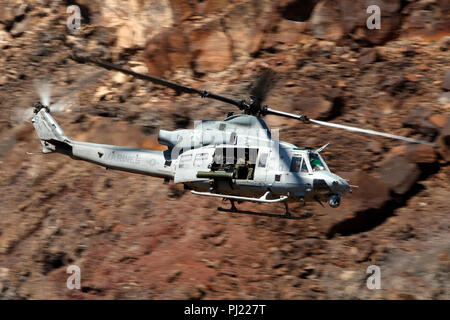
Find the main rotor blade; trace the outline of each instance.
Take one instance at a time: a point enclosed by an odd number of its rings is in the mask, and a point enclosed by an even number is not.
[[[61,112],[66,111],[67,107],[72,104],[76,100],[76,96],[79,92],[81,90],[87,85],[95,81],[99,78],[104,75],[105,71],[101,70],[102,71],[90,72],[72,84],[65,90],[58,95],[63,97],[53,104],[49,106],[51,112]]]
[[[252,88],[250,92],[251,97],[254,97],[258,103],[263,103],[269,91],[273,85],[273,80],[275,73],[272,69],[268,68],[267,67],[259,76],[257,80]]]
[[[401,140],[409,142],[416,143],[424,144],[434,146],[435,144],[427,141],[410,138],[392,134],[386,133],[381,132],[368,129],[363,129],[345,125],[333,123],[326,122],[312,119],[309,119],[310,122],[325,126],[327,126],[342,129],[355,132],[359,132],[368,134],[381,136],[393,139]]]
[[[162,79],[150,75],[138,73],[95,58],[83,56],[71,55],[71,59],[80,63],[91,63],[109,70],[115,70],[152,83],[170,88],[178,92],[197,94],[204,98],[210,98],[234,105],[246,113],[254,115],[263,115],[272,114],[297,119],[306,123],[310,122],[326,126],[374,135],[416,143],[420,143],[430,145],[435,145],[426,141],[390,134],[367,129],[362,129],[349,126],[310,119],[304,115],[297,115],[268,108],[267,106],[261,106],[261,100],[264,95],[264,88],[270,83],[271,77],[270,72],[266,73],[257,84],[253,91],[257,96],[253,97],[256,99],[248,103],[244,100],[237,100],[214,94],[204,90],[200,90]]]
[[[332,127],[346,130],[356,132],[364,133],[368,134],[381,136],[393,139],[401,140],[409,142],[416,143],[424,144],[434,146],[435,144],[427,141],[415,139],[387,133],[385,133],[368,129],[364,129],[345,125],[316,120],[307,118],[305,115],[297,115],[281,111],[271,109],[266,107],[265,110],[265,114],[272,114],[291,118],[303,121],[304,122],[311,122],[320,125]]]
[[[104,68],[108,70],[113,70],[121,72],[146,81],[149,81],[155,84],[164,86],[172,89],[178,92],[181,92],[193,94],[197,94],[204,98],[209,98],[217,100],[234,105],[238,107],[242,110],[244,107],[244,101],[236,100],[222,96],[214,94],[210,92],[204,90],[200,90],[169,81],[149,75],[138,73],[109,63],[101,60],[90,57],[83,57],[72,55],[71,58],[76,61],[80,63],[91,63],[99,66]]]
[[[281,111],[272,109],[265,106],[262,110],[262,114],[265,115],[270,114],[282,116],[299,120],[306,122],[309,120],[306,116],[302,115],[297,115]]]

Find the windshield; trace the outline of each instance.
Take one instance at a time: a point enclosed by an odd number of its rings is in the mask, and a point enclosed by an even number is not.
[[[306,167],[306,162],[304,161],[302,156],[296,155],[295,154],[292,158],[290,169],[290,172],[308,172],[307,165]]]
[[[317,171],[326,170],[326,168],[320,157],[316,154],[314,153],[310,153],[309,155],[311,167],[313,171]]]

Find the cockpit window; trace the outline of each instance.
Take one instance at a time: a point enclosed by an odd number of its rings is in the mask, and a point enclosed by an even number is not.
[[[322,161],[318,155],[314,153],[310,153],[309,155],[310,159],[310,163],[313,171],[317,171],[326,170],[326,168]]]
[[[305,161],[304,161],[303,157],[299,156],[293,156],[291,161],[290,172],[308,172],[307,166]]]

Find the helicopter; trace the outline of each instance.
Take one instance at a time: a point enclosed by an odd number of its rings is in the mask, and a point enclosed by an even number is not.
[[[285,207],[285,217],[291,218],[288,203],[318,202],[321,206],[326,201],[331,208],[339,207],[342,197],[351,192],[353,187],[346,180],[331,171],[320,153],[327,147],[328,143],[317,149],[306,147],[301,148],[280,140],[263,119],[266,114],[296,119],[305,124],[310,123],[416,143],[433,144],[429,142],[396,135],[308,118],[306,115],[298,115],[273,109],[262,103],[261,92],[257,92],[247,100],[237,100],[206,91],[193,88],[146,74],[138,73],[103,60],[87,56],[71,55],[71,59],[82,64],[92,64],[108,70],[114,70],[162,86],[170,88],[178,92],[199,95],[203,98],[213,99],[236,106],[243,113],[237,114],[229,113],[224,120],[204,120],[196,122],[193,129],[159,130],[157,142],[168,147],[166,151],[160,151],[76,141],[69,138],[51,115],[52,106],[47,98],[35,104],[32,122],[42,145],[42,154],[58,152],[74,159],[86,161],[112,169],[147,175],[164,179],[164,183],[174,182],[182,184],[195,195],[220,198],[232,202],[229,211],[238,212],[235,202],[276,203],[283,203]],[[259,91],[266,85],[270,77],[262,77],[258,85]]]

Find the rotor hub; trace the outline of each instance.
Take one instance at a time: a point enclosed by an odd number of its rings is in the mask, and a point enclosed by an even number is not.
[[[43,108],[45,108],[47,112],[51,112],[50,111],[49,107],[44,105],[40,102],[36,102],[38,103],[35,103],[34,108],[34,113],[36,114]]]

